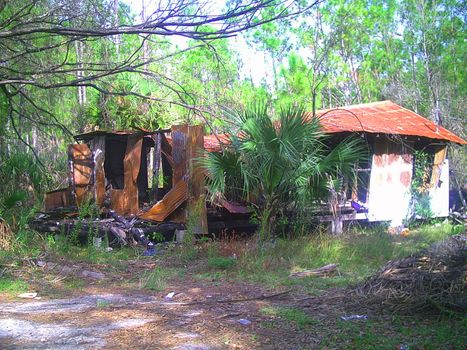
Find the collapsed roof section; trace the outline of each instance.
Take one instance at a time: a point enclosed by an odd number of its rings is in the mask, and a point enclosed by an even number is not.
[[[194,228],[198,234],[207,232],[207,224],[204,194],[204,175],[199,167],[193,165],[203,147],[203,126],[178,125],[169,130],[147,131],[96,131],[75,136],[75,140],[85,143],[69,145],[68,150],[69,168],[67,188],[46,193],[45,204],[45,211],[74,206],[80,206],[89,199],[100,207],[104,206],[114,210],[120,215],[126,216],[133,215],[145,220],[160,222],[167,220],[185,224],[189,215],[200,215],[199,228]]]

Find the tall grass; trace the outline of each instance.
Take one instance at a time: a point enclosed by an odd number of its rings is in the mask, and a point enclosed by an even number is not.
[[[443,225],[434,227],[423,227],[411,233],[410,237],[395,236],[389,235],[384,227],[368,228],[353,232],[346,236],[338,237],[332,236],[322,233],[301,237],[293,240],[279,239],[273,243],[260,245],[250,242],[234,254],[239,257],[237,263],[228,268],[230,273],[240,278],[258,282],[262,282],[274,286],[284,284],[302,283],[303,280],[311,285],[327,287],[346,285],[357,282],[374,273],[388,261],[406,256],[425,248],[432,243],[443,239],[457,232],[456,228],[450,225]],[[338,273],[335,277],[327,278],[306,278],[299,281],[288,278],[291,272],[317,268],[330,263],[338,264]]]

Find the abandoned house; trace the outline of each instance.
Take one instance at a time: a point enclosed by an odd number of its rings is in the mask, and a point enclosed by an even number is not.
[[[224,200],[222,209],[230,215],[228,222],[217,219],[212,212],[209,221],[205,201],[204,173],[194,162],[203,148],[209,152],[220,151],[222,143],[229,143],[228,135],[203,136],[203,126],[179,125],[168,130],[148,131],[95,131],[75,136],[79,143],[68,146],[69,171],[67,188],[47,192],[45,199],[45,212],[50,213],[80,206],[84,201],[91,200],[100,207],[106,207],[122,217],[135,218],[144,222],[152,222],[157,225],[144,229],[145,233],[159,230],[161,223],[174,223],[170,228],[186,225],[189,217],[197,216],[195,232],[200,234],[219,229],[250,227],[246,208]],[[330,142],[337,142],[351,134],[357,134],[367,141],[370,156],[357,170],[360,179],[348,187],[347,194],[339,204],[339,219],[329,213],[321,213],[320,220],[339,226],[346,220],[389,221],[394,225],[400,225],[411,212],[411,185],[414,174],[414,150],[422,150],[430,155],[432,164],[429,185],[430,208],[435,217],[449,216],[449,161],[447,157],[447,144],[452,143],[464,145],[466,141],[419,115],[390,101],[383,101],[316,112],[325,132],[331,134]],[[334,227],[335,232],[341,227]]]
[[[411,186],[414,175],[414,169],[416,150],[425,152],[431,161],[431,174],[427,177],[428,185],[430,209],[434,217],[445,217],[449,215],[449,161],[447,155],[447,147],[449,143],[466,144],[464,140],[442,127],[437,125],[414,112],[389,101],[378,102],[351,106],[334,110],[318,111],[324,130],[335,138],[341,138],[351,133],[357,134],[366,139],[370,152],[366,164],[361,165],[358,171],[362,181],[353,188],[350,198],[353,202],[363,204],[361,210],[353,216],[370,221],[390,221],[392,226],[398,226],[411,215]]]
[[[451,132],[419,115],[391,101],[378,102],[356,105],[333,109],[316,111],[325,132],[331,135],[329,142],[332,145],[352,134],[365,138],[369,151],[369,157],[357,168],[358,180],[351,184],[338,205],[338,218],[330,213],[327,206],[316,214],[318,219],[341,227],[332,227],[333,232],[342,230],[342,220],[363,220],[371,222],[382,221],[389,221],[392,226],[398,226],[413,213],[411,186],[414,175],[415,151],[422,151],[427,154],[431,162],[431,173],[428,177],[429,205],[433,217],[445,217],[449,215],[449,161],[447,155],[447,147],[449,143],[464,145],[465,141]],[[209,143],[211,151],[215,151],[216,140],[211,137]]]

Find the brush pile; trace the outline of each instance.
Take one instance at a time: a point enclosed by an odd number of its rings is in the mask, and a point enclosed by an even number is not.
[[[0,249],[3,250],[8,250],[11,248],[13,240],[13,233],[10,228],[6,221],[4,221],[1,217],[0,220]]]
[[[357,287],[353,292],[363,299],[366,305],[377,305],[387,310],[402,313],[422,312],[431,310],[440,311],[452,310],[465,312],[467,308],[467,288],[466,269],[467,247],[467,234],[454,236],[419,253],[399,260],[390,261],[375,275],[371,277]]]

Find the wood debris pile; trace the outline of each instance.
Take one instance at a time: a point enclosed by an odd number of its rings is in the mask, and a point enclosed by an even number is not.
[[[402,259],[388,262],[377,274],[371,277],[361,284],[353,291],[364,300],[366,304],[378,305],[387,310],[401,313],[431,311],[443,311],[452,310],[463,311],[467,310],[467,295],[466,291],[467,283],[466,267],[467,249],[467,234],[461,234],[450,238],[432,246],[427,250],[415,255]]]

